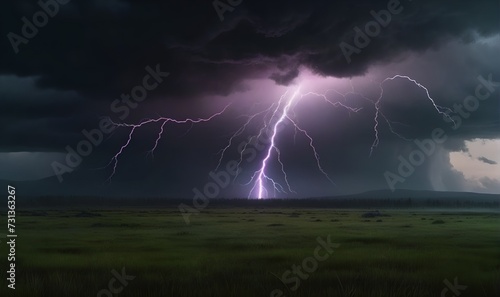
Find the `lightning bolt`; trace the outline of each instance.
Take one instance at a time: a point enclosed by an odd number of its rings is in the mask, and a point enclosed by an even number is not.
[[[261,199],[271,197],[270,193],[272,190],[275,196],[277,192],[282,193],[296,193],[292,188],[288,179],[284,164],[281,159],[281,151],[277,145],[277,138],[279,135],[279,128],[284,125],[287,121],[291,123],[295,129],[294,140],[298,131],[308,139],[308,143],[313,153],[316,163],[318,169],[331,184],[336,185],[321,165],[320,156],[314,144],[314,140],[308,132],[299,125],[295,119],[295,111],[294,107],[303,97],[313,96],[321,98],[327,103],[336,108],[341,107],[353,112],[357,112],[362,108],[353,108],[339,101],[333,102],[329,100],[327,95],[330,90],[323,94],[311,92],[300,94],[301,87],[299,86],[288,99],[288,90],[281,96],[277,104],[273,104],[269,108],[265,110],[250,116],[248,121],[244,123],[242,127],[232,136],[228,144],[223,150],[217,168],[219,167],[226,151],[231,146],[234,137],[240,135],[248,126],[252,120],[262,113],[271,114],[268,120],[264,119],[264,123],[259,131],[258,135],[254,136],[253,139],[258,139],[269,128],[271,132],[270,143],[260,164],[260,167],[254,172],[249,181],[245,185],[252,185],[247,198],[255,197]],[[269,165],[274,156],[279,164],[286,187],[269,175],[268,171]],[[250,142],[247,142],[243,148],[238,165],[240,166],[243,159],[243,152]],[[271,185],[271,189],[268,189],[268,185]],[[337,92],[340,95],[345,96]]]
[[[381,105],[381,101],[383,97],[384,93],[383,84],[389,81],[393,81],[398,78],[406,79],[414,84],[418,87],[424,90],[427,98],[432,104],[435,110],[440,114],[452,121],[456,125],[455,121],[450,117],[449,113],[454,112],[450,109],[436,104],[435,100],[431,97],[428,89],[414,79],[404,75],[394,75],[393,77],[389,77],[384,79],[379,85],[380,93],[379,97],[374,104],[375,110],[376,110],[374,118],[374,133],[375,137],[370,149],[370,155],[371,157],[375,149],[378,145],[380,140],[379,137],[379,132],[378,128],[379,124],[379,116],[385,120],[388,125],[391,132],[399,137],[403,139],[408,140],[408,139],[395,132],[390,122],[384,114],[380,111]]]
[[[274,189],[279,191],[279,189],[275,186],[279,185],[282,190],[284,188],[273,180],[273,179],[266,175],[266,170],[268,161],[271,157],[273,151],[275,151],[278,155],[279,160],[281,156],[280,152],[276,146],[276,137],[278,133],[277,129],[279,125],[283,123],[284,120],[288,118],[288,114],[289,110],[295,99],[298,95],[300,90],[300,86],[294,93],[291,98],[284,107],[281,115],[274,125],[272,130],[271,143],[263,160],[260,169],[254,174],[254,178],[256,175],[256,181],[250,192],[250,196],[255,189],[257,190],[257,197],[261,199],[268,195],[268,191],[265,186],[265,180],[270,181],[273,185]],[[290,190],[291,189],[286,177],[286,172],[285,174],[285,179]],[[275,111],[275,115],[279,108],[279,104]],[[283,164],[280,160],[282,167],[283,169]]]
[[[149,124],[157,123],[161,123],[161,127],[153,147],[149,152],[153,155],[158,145],[158,144],[162,137],[164,132],[164,127],[167,123],[182,124],[196,124],[210,121],[216,117],[221,115],[229,108],[230,104],[228,104],[220,111],[206,118],[196,118],[198,119],[189,118],[181,120],[165,117],[154,118],[142,120],[138,124],[118,123],[111,121],[115,126],[120,127],[126,127],[131,128],[128,137],[127,141],[121,146],[119,150],[112,158],[106,167],[113,165],[112,166],[112,172],[106,181],[110,181],[116,173],[116,171],[118,164],[119,158],[132,141],[134,133],[140,128],[147,126]]]
[[[394,124],[404,124],[391,121],[382,111],[382,102],[384,95],[384,84],[397,79],[406,79],[425,91],[426,97],[431,103],[437,113],[446,117],[455,123],[450,116],[452,110],[437,104],[426,87],[408,76],[398,74],[384,79],[378,84],[380,91],[377,100],[372,100],[360,92],[356,91],[350,80],[351,90],[345,94],[333,89],[329,89],[324,93],[311,92],[301,93],[301,86],[297,87],[292,93],[290,88],[280,96],[279,100],[263,110],[249,115],[243,115],[246,119],[239,129],[232,133],[227,143],[219,152],[219,157],[215,171],[220,168],[227,152],[234,144],[236,139],[244,134],[256,122],[260,123],[257,135],[248,138],[240,152],[238,164],[239,169],[243,161],[243,152],[254,142],[265,134],[270,132],[269,143],[267,147],[263,146],[260,148],[265,148],[263,156],[256,171],[254,171],[246,185],[251,187],[247,197],[262,199],[276,196],[276,193],[296,193],[292,187],[282,159],[281,150],[278,146],[278,139],[280,135],[280,128],[289,123],[294,129],[294,144],[298,133],[302,134],[308,141],[309,146],[315,159],[318,170],[331,184],[336,185],[321,164],[320,156],[315,146],[313,138],[309,132],[300,126],[296,118],[296,107],[299,101],[306,97],[314,97],[319,98],[334,108],[342,108],[350,112],[356,113],[362,109],[353,107],[346,104],[348,96],[358,96],[373,105],[375,110],[373,119],[374,123],[373,127],[374,139],[369,151],[370,157],[378,146],[380,141],[380,125],[385,122],[390,132],[400,138],[407,141],[412,141],[395,130]],[[188,123],[192,125],[210,121],[225,112],[229,106],[228,104],[224,109],[206,118],[177,120],[173,118],[161,117],[142,120],[138,124],[114,123],[117,127],[131,128],[127,140],[113,157],[107,166],[112,166],[112,172],[108,180],[115,175],[119,159],[131,142],[138,129],[150,124],[162,123],[153,146],[149,153],[153,155],[165,133],[165,127],[167,123],[182,124]],[[276,176],[271,176],[270,169],[273,160],[279,164],[281,173],[280,182]],[[332,94],[344,100],[330,100]],[[232,181],[234,182],[238,176],[237,174]]]

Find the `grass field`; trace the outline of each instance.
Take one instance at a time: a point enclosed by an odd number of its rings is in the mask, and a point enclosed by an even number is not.
[[[231,208],[227,209],[212,209],[191,218],[191,225],[186,225],[177,209],[135,210],[56,210],[19,212],[17,220],[16,261],[16,291],[8,290],[6,281],[7,251],[4,234],[0,236],[0,265],[2,272],[0,282],[0,296],[192,296],[273,296],[282,296],[276,290],[282,291],[285,296],[378,296],[382,297],[403,296],[439,296],[447,288],[444,279],[466,286],[459,296],[500,296],[500,215],[492,213],[454,212],[415,210],[385,210],[363,217],[367,210],[297,209],[267,209]],[[311,273],[302,272],[307,278],[299,277],[300,283],[280,280],[285,272],[313,255],[318,244],[317,237],[327,240],[340,244],[326,260],[319,261]],[[114,294],[98,294],[114,277],[111,270],[121,271],[123,267],[127,275],[136,276],[124,286],[117,281],[114,285],[118,292]],[[452,290],[447,290],[444,296],[454,296]]]

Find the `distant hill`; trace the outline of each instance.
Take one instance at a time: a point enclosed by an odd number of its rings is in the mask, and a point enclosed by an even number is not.
[[[467,192],[430,191],[426,190],[397,190],[393,191],[387,190],[377,190],[357,194],[328,197],[323,197],[320,199],[337,199],[341,198],[352,199],[401,199],[410,198],[414,200],[426,200],[430,199],[435,200],[455,200],[464,201],[469,200],[489,202],[494,201],[500,201],[500,194],[491,194]]]
[[[132,188],[130,182],[125,182],[115,181],[111,184],[107,184],[104,176],[95,176],[93,180],[83,179],[76,172],[66,176],[64,182],[60,183],[56,177],[51,177],[38,180],[26,181],[12,181],[0,180],[0,185],[15,185],[18,189],[19,194],[27,197],[46,196],[95,196],[118,197],[123,197],[123,192],[116,189],[128,188]],[[422,199],[476,199],[484,201],[494,201],[500,199],[500,194],[492,194],[465,192],[457,192],[421,190],[410,190],[400,189],[393,191],[386,189],[382,190],[377,190],[354,194],[329,196],[325,197],[305,197],[303,198],[322,199],[337,199],[341,198],[350,199],[399,199],[403,198]],[[150,196],[159,197],[164,195],[160,193],[152,195],[143,192],[143,189],[137,189],[137,194],[132,191],[127,191],[127,197],[139,197]],[[78,189],[78,193],[75,193],[75,189]],[[144,189],[144,182],[141,183]]]
[[[103,183],[104,178],[97,173],[93,180],[83,180],[76,172],[69,175],[62,184],[54,177],[32,181],[0,181],[0,186],[5,188],[9,184],[15,186],[17,191],[18,201],[28,206],[61,205],[137,205],[146,207],[151,206],[175,206],[182,202],[188,205],[192,205],[192,197],[167,197],[162,193],[146,193],[142,191],[146,185],[141,181],[141,187],[135,187],[129,182],[114,182],[110,184]],[[411,207],[419,206],[440,207],[486,207],[491,208],[500,207],[500,195],[496,194],[471,193],[463,192],[447,192],[416,190],[377,190],[357,194],[322,197],[313,197],[297,199],[285,199],[249,200],[245,198],[235,199],[210,199],[210,205],[215,206],[235,206],[277,207],[281,206],[290,207]],[[125,196],[123,189],[127,189]],[[153,183],[155,181],[145,181]]]

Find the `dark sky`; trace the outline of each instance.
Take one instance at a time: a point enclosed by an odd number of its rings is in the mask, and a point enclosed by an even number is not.
[[[300,1],[243,1],[61,0],[33,1],[20,0],[5,2],[1,11],[0,68],[0,179],[18,181],[36,194],[192,196],[192,188],[203,189],[212,179],[209,173],[217,167],[221,150],[252,114],[257,114],[243,132],[233,139],[221,162],[222,169],[239,158],[238,148],[265,125],[271,129],[283,111],[283,104],[275,115],[261,112],[278,104],[281,95],[289,91],[282,103],[295,100],[289,115],[312,139],[321,162],[319,169],[308,138],[286,118],[275,140],[281,158],[272,150],[265,174],[286,187],[280,159],[294,193],[277,193],[277,197],[307,197],[393,188],[500,193],[500,2],[496,0],[467,1],[463,0],[339,1],[314,0]],[[267,145],[248,162],[251,150],[245,151],[240,174],[231,185],[222,187],[218,196],[256,197],[251,185],[245,185],[266,159]],[[228,106],[227,110],[210,121],[194,124],[166,123],[154,154],[147,154],[155,144],[163,122],[151,123],[135,129],[129,144],[118,157],[116,163],[113,158],[127,142],[132,128],[120,125],[110,133],[102,132],[103,123],[137,124],[146,119],[168,117],[178,120],[208,118]],[[84,130],[101,129],[103,141],[91,146],[92,152],[73,168],[66,160],[68,146],[74,149],[85,139]],[[429,143],[435,129],[441,129],[446,140],[432,145],[432,151],[424,155],[415,141]],[[412,156],[425,156],[422,163],[403,176],[398,168]],[[127,94],[138,91],[145,83],[149,89],[143,99],[120,102]],[[320,97],[308,92],[326,94],[331,103],[339,102],[360,111],[355,112],[328,104]],[[401,77],[380,83],[397,74],[415,79],[421,86]],[[289,98],[300,87],[300,100]],[[72,172],[56,175],[54,167]],[[447,109],[456,126],[443,114]],[[321,173],[320,168],[332,179],[334,185]],[[434,107],[423,86],[438,106]],[[379,141],[369,153],[378,134]],[[116,173],[110,178],[116,164]]]

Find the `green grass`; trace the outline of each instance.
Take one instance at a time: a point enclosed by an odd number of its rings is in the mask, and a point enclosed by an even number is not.
[[[125,267],[127,274],[136,276],[118,296],[269,296],[274,289],[284,290],[286,296],[420,296],[439,296],[445,287],[443,280],[458,277],[459,284],[469,286],[460,296],[500,296],[500,215],[484,213],[445,213],[420,210],[380,210],[390,216],[367,218],[361,216],[366,211],[354,210],[279,209],[232,209],[210,209],[197,216],[191,216],[191,225],[186,225],[177,209],[139,210],[100,210],[91,212],[102,216],[78,217],[79,211],[50,210],[45,213],[18,212],[16,257],[17,273],[16,291],[8,290],[5,278],[7,249],[3,239],[0,248],[0,266],[2,270],[0,281],[0,296],[96,296],[98,291],[105,288],[112,277],[111,270]],[[340,245],[326,261],[320,262],[317,269],[305,280],[301,280],[298,290],[290,292],[278,278],[294,264],[299,265],[307,257],[312,256],[319,236],[326,239],[328,235]],[[445,223],[432,223],[439,220]]]

